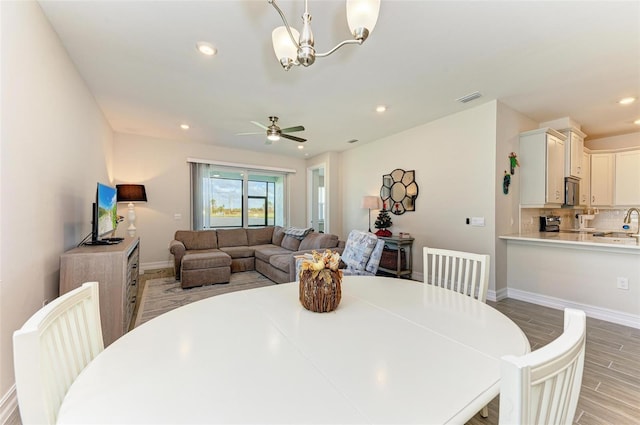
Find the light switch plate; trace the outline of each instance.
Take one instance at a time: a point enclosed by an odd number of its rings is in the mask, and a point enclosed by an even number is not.
[[[471,220],[471,225],[474,226],[481,226],[479,227],[485,226],[485,218],[483,217],[472,217]]]

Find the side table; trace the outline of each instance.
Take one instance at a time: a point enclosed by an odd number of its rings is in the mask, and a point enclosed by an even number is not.
[[[402,277],[411,278],[412,272],[412,250],[414,238],[410,237],[402,237],[392,236],[388,237],[378,237],[385,241],[385,247],[398,252],[396,255],[397,261],[395,269],[387,268],[381,266],[378,270],[387,273],[391,274],[398,278]],[[406,257],[406,260],[403,265],[402,256],[403,249]]]

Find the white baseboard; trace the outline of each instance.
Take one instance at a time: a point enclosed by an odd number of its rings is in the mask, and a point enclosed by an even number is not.
[[[164,268],[170,268],[174,267],[173,261],[168,260],[170,261],[151,262],[147,263],[141,263],[140,266],[140,274],[144,274],[145,270],[148,270]]]
[[[573,308],[583,310],[587,316],[622,325],[640,329],[640,315],[636,315],[618,311],[570,301],[548,296],[515,289],[507,289],[507,297],[519,300],[556,309]]]
[[[18,407],[17,393],[15,383],[4,396],[0,400],[0,424],[5,425],[19,424],[20,422]]]
[[[502,300],[508,297],[508,290],[507,288],[503,288],[497,291],[492,290],[488,290],[487,295],[487,300],[495,302]]]

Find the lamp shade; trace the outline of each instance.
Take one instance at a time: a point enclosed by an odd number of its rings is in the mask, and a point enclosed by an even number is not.
[[[144,185],[134,184],[122,184],[116,185],[117,193],[117,202],[147,202],[146,190]]]
[[[364,196],[362,202],[362,208],[373,209],[379,209],[379,199],[381,199],[377,196]]]
[[[294,61],[297,57],[297,46],[292,41],[285,26],[281,26],[274,29],[272,33],[272,41],[275,54],[278,60],[280,61],[284,58]],[[291,31],[295,39],[299,40],[299,32],[295,28],[291,28]]]
[[[357,29],[366,28],[371,33],[372,33],[378,18],[380,5],[380,0],[347,0],[346,4],[347,12],[347,20],[351,33],[355,33]]]

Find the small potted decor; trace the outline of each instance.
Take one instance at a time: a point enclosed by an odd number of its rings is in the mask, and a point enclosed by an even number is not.
[[[515,168],[520,165],[519,164],[517,157],[517,155],[515,152],[511,152],[509,155],[510,167],[510,174],[513,175],[515,174]]]
[[[308,310],[316,312],[329,312],[335,310],[340,302],[341,298],[341,289],[342,271],[338,269],[340,261],[340,256],[338,252],[333,252],[327,248],[322,254],[315,251],[312,252],[312,257],[303,259],[301,263],[299,279],[299,296],[301,304]]]
[[[392,225],[391,218],[388,213],[386,209],[386,203],[384,203],[383,208],[380,212],[375,222],[375,229],[380,229],[374,233],[378,236],[387,237],[392,236],[392,232],[387,229]]]

